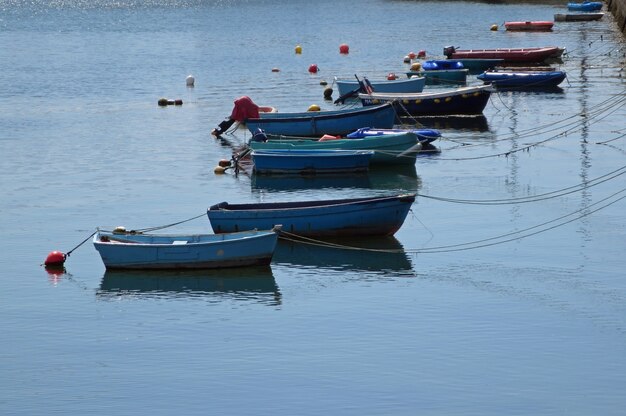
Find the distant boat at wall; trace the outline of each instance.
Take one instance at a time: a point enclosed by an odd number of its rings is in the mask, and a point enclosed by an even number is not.
[[[262,113],[259,118],[250,118],[245,121],[247,127],[253,134],[259,129],[263,130],[267,135],[280,135],[293,136],[320,137],[325,134],[332,135],[345,135],[362,127],[392,128],[395,120],[395,111],[391,105],[384,104],[379,106],[366,108],[362,107],[336,110],[299,112],[293,113]]]
[[[585,1],[580,3],[572,2],[568,2],[567,5],[568,9],[574,11],[580,11],[589,12],[601,10],[603,3],[601,2]]]
[[[294,149],[272,149],[268,150],[253,150],[251,156],[254,166],[254,172],[261,174],[317,174],[347,172],[363,172],[367,171],[374,152],[369,150],[325,150],[316,149],[312,150]]]
[[[373,91],[380,92],[388,92],[405,93],[422,92],[426,83],[426,78],[417,76],[409,79],[379,80],[369,80]],[[343,79],[335,77],[335,82],[340,96],[348,95],[361,87],[359,83],[356,79]],[[359,92],[355,92],[355,96]]]
[[[282,225],[282,231],[309,237],[336,237],[373,235],[393,235],[402,225],[416,197],[416,193],[387,196],[313,201],[240,204],[224,202],[212,206],[206,211],[214,232],[219,233],[243,230],[263,229],[278,224]]]
[[[604,15],[604,13],[570,13],[566,14],[554,14],[554,20],[557,21],[567,22],[582,21],[591,21],[600,20]]]
[[[452,90],[412,94],[384,94],[380,93],[364,94],[358,94],[364,106],[377,105],[381,103],[392,103],[396,109],[399,117],[409,116],[434,115],[481,114],[485,107],[493,90],[491,86],[485,85],[480,86],[464,87]]]
[[[493,59],[502,59],[507,62],[530,62],[539,63],[551,58],[558,58],[562,56],[564,49],[556,46],[523,48],[505,48],[483,49],[457,49],[452,46],[444,47],[444,54],[450,59],[463,59],[470,58]]]
[[[505,28],[509,31],[551,31],[555,22],[549,21],[509,21],[504,23]]]
[[[123,233],[99,231],[94,235],[93,243],[107,269],[205,269],[235,267],[270,264],[278,237],[278,230],[270,227],[269,231],[248,231],[240,233],[216,234],[168,235],[133,233]]]

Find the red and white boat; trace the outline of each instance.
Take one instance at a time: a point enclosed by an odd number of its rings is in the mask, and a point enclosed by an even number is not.
[[[551,31],[554,24],[554,21],[511,21],[503,23],[507,31]]]
[[[453,46],[448,46],[444,48],[444,54],[449,59],[466,59],[470,58],[489,59],[503,59],[507,62],[516,62],[539,63],[551,58],[560,58],[564,51],[564,48],[554,46],[544,47],[518,48],[473,49],[462,50],[458,50]]]

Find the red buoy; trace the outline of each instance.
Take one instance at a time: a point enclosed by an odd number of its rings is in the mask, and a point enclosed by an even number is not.
[[[426,55],[426,51],[424,50],[420,50],[418,53],[418,57],[420,58],[424,58]]]
[[[62,266],[64,263],[66,259],[66,255],[64,253],[57,251],[53,251],[48,254],[44,263],[45,266]]]
[[[397,78],[396,74],[394,73],[389,73],[387,77],[387,80],[396,80]]]
[[[317,73],[319,70],[318,66],[315,64],[311,64],[308,69],[309,73]]]
[[[349,45],[348,45],[344,43],[339,46],[339,50],[341,54],[348,54],[349,52]]]
[[[415,59],[416,57],[416,56],[415,52],[410,52],[407,56],[411,59]]]

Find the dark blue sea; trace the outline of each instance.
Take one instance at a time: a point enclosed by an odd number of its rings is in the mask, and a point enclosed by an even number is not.
[[[281,0],[1,0],[0,5],[0,221],[3,237],[0,243],[0,415],[16,415],[624,415],[626,411],[626,170],[625,40],[611,14],[596,22],[556,23],[551,33],[507,33],[502,24],[510,20],[552,20],[555,13],[566,13],[565,1],[532,2]],[[312,103],[329,110],[335,106],[323,96],[335,77],[385,78],[390,71],[404,77],[407,53],[425,50],[428,58],[441,58],[444,45],[465,48],[556,46],[567,48],[559,67],[568,73],[560,91],[493,93],[483,117],[468,119],[427,119],[418,124],[441,130],[440,153],[420,156],[413,168],[374,168],[369,174],[308,178],[283,178],[214,173],[215,166],[251,135],[241,130],[218,141],[209,132],[232,111],[233,100],[242,95],[282,112],[306,110]],[[348,240],[342,245],[393,251],[350,250],[280,242],[270,267],[194,272],[107,272],[88,238],[99,227],[145,228],[183,222],[163,232],[211,233],[206,207],[219,202],[263,202],[371,196],[405,192],[419,193],[406,222],[393,238]],[[64,271],[48,272],[41,264],[51,250],[70,252]],[[182,99],[184,105],[159,107],[159,98]],[[185,84],[189,74],[196,78],[193,88]],[[312,63],[321,69],[314,75],[307,71]],[[343,43],[349,45],[349,54],[338,53]]]

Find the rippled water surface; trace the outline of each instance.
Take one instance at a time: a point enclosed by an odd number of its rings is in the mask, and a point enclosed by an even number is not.
[[[0,292],[0,414],[94,414],[455,415],[621,415],[626,407],[626,314],[624,181],[625,139],[624,40],[610,14],[597,22],[556,24],[551,33],[506,33],[501,24],[508,20],[548,20],[565,11],[564,2],[494,4],[459,1],[114,1],[0,1],[0,157],[3,288]],[[303,111],[313,104],[332,109],[320,82],[355,75],[383,78],[391,71],[403,76],[408,67],[402,60],[411,51],[425,50],[428,57],[439,57],[447,44],[465,48],[559,46],[568,50],[559,66],[568,76],[557,92],[503,92],[493,94],[482,118],[418,120],[441,131],[440,154],[420,156],[414,168],[377,167],[368,174],[315,178],[282,178],[213,173],[216,164],[250,136],[241,130],[219,142],[209,132],[231,111],[233,100],[242,95],[282,111]],[[207,272],[106,272],[90,241],[80,244],[98,227],[145,228],[200,217],[167,230],[173,232],[212,232],[203,212],[214,203],[319,199],[378,195],[401,192],[420,193],[403,226],[393,238],[348,240],[342,245],[390,251],[349,250],[281,242],[269,267]],[[49,273],[40,265],[51,250],[72,251],[64,272]],[[160,97],[183,100],[183,106],[158,107]],[[190,73],[197,79],[193,89],[184,84]],[[350,54],[339,54],[341,43],[349,44]],[[310,64],[318,64],[320,73],[308,74]]]

